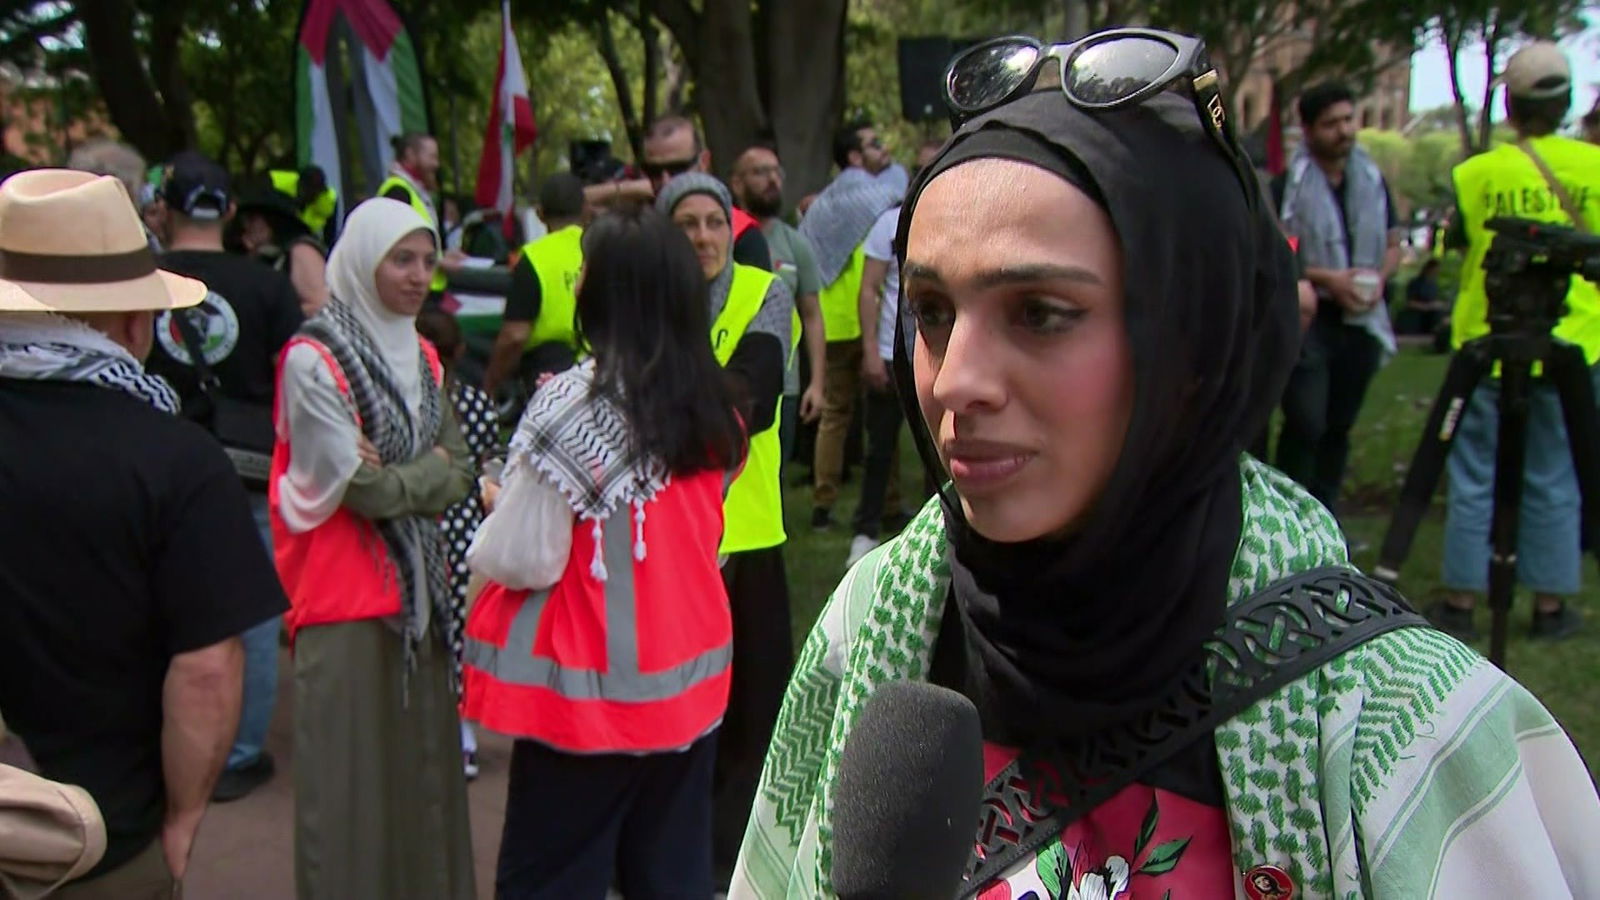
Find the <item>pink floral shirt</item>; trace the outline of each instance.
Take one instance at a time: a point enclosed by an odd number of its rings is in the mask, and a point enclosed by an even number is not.
[[[1223,809],[1166,790],[1137,783],[1130,785],[1074,823],[1031,859],[1026,860],[979,892],[979,900],[1197,900],[1236,896],[1228,824]],[[985,779],[992,779],[1018,755],[1016,750],[985,744]]]

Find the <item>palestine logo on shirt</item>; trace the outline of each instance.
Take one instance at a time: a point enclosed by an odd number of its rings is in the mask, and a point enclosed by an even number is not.
[[[163,312],[158,316],[155,329],[157,337],[167,354],[180,363],[193,366],[193,360],[174,315],[183,315],[188,317],[200,339],[201,348],[207,364],[213,367],[229,357],[238,344],[240,332],[239,320],[231,304],[219,294],[209,291],[202,303],[193,309]]]

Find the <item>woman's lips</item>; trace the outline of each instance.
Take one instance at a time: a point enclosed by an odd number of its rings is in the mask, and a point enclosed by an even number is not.
[[[951,476],[967,491],[995,488],[1012,479],[1036,456],[1035,452],[1018,446],[984,441],[957,441],[946,444],[946,456]]]

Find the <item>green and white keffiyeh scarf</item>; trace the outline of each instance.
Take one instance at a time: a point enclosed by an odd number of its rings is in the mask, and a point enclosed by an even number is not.
[[[1536,883],[1538,897],[1600,897],[1600,862],[1589,848],[1600,829],[1600,799],[1570,741],[1535,698],[1469,649],[1436,630],[1409,628],[1383,634],[1261,701],[1215,733],[1238,872],[1260,865],[1276,865],[1292,877],[1303,899],[1523,896]],[[949,586],[942,515],[935,501],[896,539],[867,557],[846,575],[801,652],[774,734],[730,894],[733,900],[828,897],[832,854],[832,807],[840,757],[851,723],[878,684],[926,677]],[[1237,602],[1293,572],[1349,562],[1338,527],[1326,510],[1280,473],[1246,457],[1242,464],[1244,519],[1230,582],[1230,602]]]

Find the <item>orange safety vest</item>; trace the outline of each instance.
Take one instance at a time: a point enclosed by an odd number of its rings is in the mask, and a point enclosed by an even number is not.
[[[284,618],[292,639],[298,628],[399,615],[401,609],[400,576],[374,523],[340,506],[328,520],[308,532],[291,533],[280,514],[279,480],[289,467],[291,454],[288,436],[280,432],[275,440],[269,484],[270,520],[277,571],[292,606]],[[297,344],[309,345],[323,357],[342,395],[351,397],[350,383],[330,351],[321,342],[298,336],[287,343],[280,357],[277,397],[282,398],[282,361]],[[442,366],[432,342],[418,338],[436,385],[442,384]],[[274,400],[274,421],[281,421],[280,401]]]
[[[759,228],[759,222],[752,216],[740,208],[735,207],[732,211],[732,224],[733,239],[736,240],[752,228]]]
[[[538,591],[512,590],[491,581],[475,601],[465,627],[463,715],[503,734],[534,739],[554,749],[572,753],[648,753],[683,749],[716,727],[726,711],[731,673],[732,622],[716,556],[722,532],[724,472],[706,471],[687,476],[674,475],[657,495],[642,506],[621,505],[606,522],[574,519],[570,554],[562,578],[551,588]],[[603,579],[593,571],[598,547],[606,570]]]

